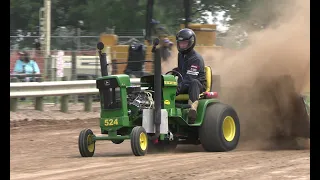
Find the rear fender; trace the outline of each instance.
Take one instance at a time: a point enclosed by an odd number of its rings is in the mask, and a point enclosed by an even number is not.
[[[204,119],[206,111],[207,106],[211,104],[221,102],[217,99],[203,99],[199,100],[199,102],[197,110],[197,117],[195,123],[190,126],[201,126],[202,123]]]

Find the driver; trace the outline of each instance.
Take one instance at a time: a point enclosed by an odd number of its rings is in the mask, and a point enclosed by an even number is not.
[[[188,123],[192,124],[195,122],[198,104],[199,95],[205,91],[206,83],[205,73],[204,66],[205,68],[204,61],[201,55],[197,53],[194,49],[196,42],[196,34],[190,29],[186,28],[179,31],[176,36],[177,46],[178,52],[179,50],[178,57],[178,67],[174,69],[179,72],[183,76],[183,80],[179,82],[176,94],[189,94],[189,98],[188,102],[191,106],[188,115],[189,122]]]

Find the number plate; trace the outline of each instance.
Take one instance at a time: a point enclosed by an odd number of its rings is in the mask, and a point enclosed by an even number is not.
[[[120,123],[118,123],[118,119],[117,118],[115,119],[105,119],[104,121],[104,125],[108,127],[111,126],[116,126]]]

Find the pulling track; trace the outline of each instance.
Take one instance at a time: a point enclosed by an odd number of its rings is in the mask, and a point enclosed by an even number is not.
[[[118,180],[133,179],[156,180],[175,179],[179,180],[186,179],[210,180],[221,179],[239,179],[254,180],[258,179],[262,180],[267,179],[302,179],[310,179],[310,150],[252,151],[243,150],[240,148],[234,151],[222,153],[210,153],[204,152],[200,146],[188,146],[180,145],[174,153],[153,154],[149,154],[143,157],[136,157],[132,155],[129,140],[117,146],[108,141],[98,141],[96,144],[96,151],[94,157],[90,158],[81,158],[77,145],[79,132],[84,128],[91,128],[94,133],[99,133],[99,128],[96,118],[91,120],[76,120],[72,121],[60,120],[55,120],[31,121],[11,122],[10,133],[11,142],[10,147],[10,174],[12,180],[30,180],[39,179],[43,180],[56,179],[75,179],[79,180],[110,179]]]

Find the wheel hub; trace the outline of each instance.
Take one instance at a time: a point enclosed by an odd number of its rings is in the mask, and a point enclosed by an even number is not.
[[[233,140],[235,136],[236,132],[236,126],[234,120],[231,116],[227,116],[227,118],[226,116],[223,122],[223,134],[225,139],[229,142]]]
[[[147,140],[148,141],[147,137],[145,133],[140,133],[140,139],[139,137],[140,141],[140,144],[141,150],[145,151],[147,148],[147,142],[148,144]]]

